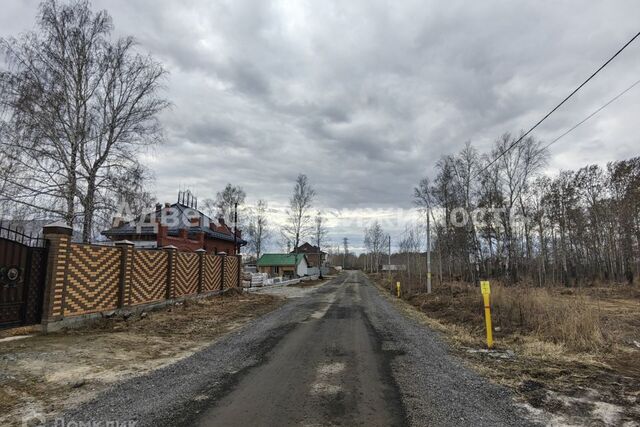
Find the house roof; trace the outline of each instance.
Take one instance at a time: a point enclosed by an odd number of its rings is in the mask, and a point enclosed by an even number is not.
[[[257,266],[293,266],[299,264],[304,259],[307,263],[306,256],[302,254],[298,254],[296,263],[296,254],[288,254],[272,253],[270,254],[263,254],[257,262]]]
[[[187,229],[189,234],[193,234],[202,232],[209,237],[221,240],[233,242],[235,238],[232,231],[226,224],[217,224],[208,216],[198,210],[179,203],[175,203],[169,207],[172,209],[171,222],[172,225],[168,227],[168,235],[178,235],[180,229]],[[148,235],[157,235],[156,227],[150,223],[154,217],[158,223],[161,218],[162,210],[166,207],[159,207],[153,212],[141,215],[137,217],[133,220],[116,227],[105,230],[100,234],[107,236]],[[200,218],[199,225],[192,225],[190,219],[197,216]],[[238,237],[237,243],[242,246],[248,242]],[[144,215],[145,221],[140,221]],[[138,227],[137,224],[145,224]],[[149,218],[145,218],[148,214]]]
[[[298,247],[298,253],[318,254],[319,253],[325,254],[325,252],[319,250],[318,246],[312,245],[310,243],[306,242],[305,243],[299,246]],[[290,253],[295,253],[295,249]]]

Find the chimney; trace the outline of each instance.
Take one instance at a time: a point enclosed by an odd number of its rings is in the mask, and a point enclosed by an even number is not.
[[[112,227],[115,228],[120,227],[124,222],[124,218],[123,218],[119,216],[114,216],[112,220]]]
[[[166,202],[164,205],[164,213],[165,215],[169,215],[172,214],[171,204]]]
[[[218,221],[220,225],[225,226],[225,221],[223,217],[220,217],[219,219],[218,217]]]
[[[162,206],[162,204],[160,203],[156,203],[155,207],[156,211],[157,211],[161,210]]]

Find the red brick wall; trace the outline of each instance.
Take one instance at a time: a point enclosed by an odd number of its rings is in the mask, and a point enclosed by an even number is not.
[[[205,249],[208,253],[213,254],[217,253],[224,252],[229,255],[234,255],[234,242],[228,242],[220,240],[205,240]]]
[[[180,230],[180,236],[167,236],[167,226],[158,225],[157,246],[160,248],[166,246],[173,245],[180,251],[185,251],[192,252],[198,249],[205,249],[208,253],[212,254],[224,252],[230,255],[235,254],[234,249],[234,243],[221,240],[206,239],[203,233],[198,233],[197,240],[192,237],[190,240],[186,229]]]

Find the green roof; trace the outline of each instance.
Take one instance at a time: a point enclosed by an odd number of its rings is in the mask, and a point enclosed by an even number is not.
[[[306,256],[303,254],[298,254],[297,264],[295,261],[297,255],[293,254],[285,254],[274,253],[270,254],[263,254],[257,262],[257,266],[291,266],[299,264]]]

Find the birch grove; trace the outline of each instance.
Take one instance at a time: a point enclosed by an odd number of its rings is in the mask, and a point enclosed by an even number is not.
[[[527,282],[538,286],[553,285],[584,286],[606,282],[635,283],[640,269],[640,157],[607,163],[606,167],[587,165],[577,170],[565,170],[549,175],[544,170],[548,154],[544,146],[533,138],[528,138],[493,164],[488,166],[515,138],[506,133],[495,144],[490,154],[481,155],[469,144],[458,154],[441,158],[437,163],[434,181],[422,180],[413,193],[416,203],[424,210],[427,206],[436,221],[432,231],[433,250],[436,254],[434,271],[441,271],[440,280],[459,280],[474,281],[481,277],[500,278],[507,283]]]

